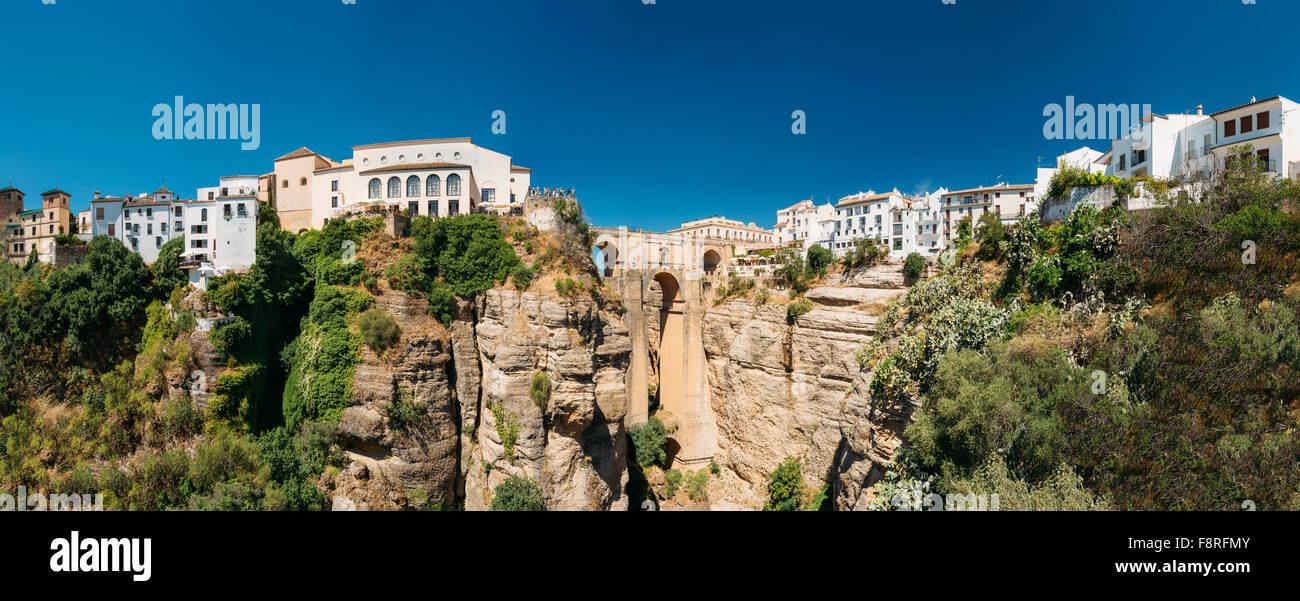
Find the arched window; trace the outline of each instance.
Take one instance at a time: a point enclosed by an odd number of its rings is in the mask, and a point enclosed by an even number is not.
[[[368,199],[381,199],[381,181],[377,178],[372,178],[369,183],[369,190]]]
[[[388,179],[388,198],[401,198],[401,180],[395,176]]]
[[[286,178],[286,180],[282,180],[282,188],[286,188],[289,186],[289,182]]]
[[[430,175],[426,181],[426,196],[438,196],[440,193],[440,178],[436,175]]]
[[[407,197],[420,197],[420,177],[413,175],[407,178],[407,191],[406,193]]]
[[[305,185],[307,184],[307,180],[305,177],[301,177],[300,180],[300,185]]]
[[[461,179],[458,174],[450,174],[447,179],[447,194],[450,196],[456,196],[460,195],[460,185]]]

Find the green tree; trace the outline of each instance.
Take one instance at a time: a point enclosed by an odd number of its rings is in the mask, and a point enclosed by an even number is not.
[[[906,277],[910,279],[914,279],[918,278],[924,274],[926,269],[926,263],[924,258],[919,253],[913,252],[906,257],[903,270]]]
[[[797,511],[801,509],[803,500],[803,479],[801,462],[793,457],[787,457],[768,477],[768,500],[764,507],[764,511]]]
[[[815,244],[808,249],[807,265],[808,273],[818,275],[825,275],[827,268],[833,260],[833,256],[830,250],[825,248],[820,245]]]
[[[651,416],[646,424],[628,426],[629,438],[633,448],[635,462],[642,467],[649,467],[653,465],[662,465],[666,459],[665,445],[667,444],[667,435],[663,422],[656,417]]]
[[[180,268],[180,257],[185,249],[185,238],[181,236],[170,240],[164,244],[159,252],[158,257],[152,266],[155,282],[157,298],[167,298],[177,287],[188,283],[188,278],[186,272]]]
[[[494,489],[493,498],[490,505],[490,511],[545,511],[545,504],[542,489],[537,483],[530,479],[512,475]]]

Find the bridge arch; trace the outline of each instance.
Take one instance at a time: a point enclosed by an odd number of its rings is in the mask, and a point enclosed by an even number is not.
[[[684,351],[686,347],[686,304],[680,284],[674,275],[665,271],[661,271],[652,276],[662,290],[662,304],[659,317],[659,365],[657,371],[659,378],[658,395],[660,408],[679,416],[684,415],[686,391],[686,357]]]
[[[606,277],[615,275],[617,269],[620,256],[619,249],[615,239],[611,236],[602,235],[598,237],[593,249],[593,261],[595,261],[596,250],[600,250],[600,255],[603,260],[597,263],[596,267],[601,276]]]
[[[706,274],[712,275],[717,272],[722,260],[721,254],[716,250],[710,249],[704,252],[702,266]]]

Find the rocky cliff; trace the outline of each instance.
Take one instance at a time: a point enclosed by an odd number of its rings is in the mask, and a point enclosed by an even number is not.
[[[626,438],[623,423],[627,408],[625,377],[630,351],[629,335],[619,319],[589,299],[561,300],[527,292],[492,290],[481,295],[475,308],[475,333],[481,382],[476,436],[466,451],[466,510],[487,509],[494,488],[512,474],[534,479],[542,485],[549,510],[626,510]],[[549,399],[535,400],[531,392],[536,374],[545,374],[550,388]],[[466,377],[471,377],[474,367],[466,366]]]
[[[864,487],[879,478],[879,466],[889,460],[907,418],[872,406],[869,389],[872,374],[858,365],[857,352],[875,335],[877,323],[891,299],[904,293],[898,266],[888,265],[835,280],[868,283],[874,287],[828,286],[812,289],[804,295],[814,304],[812,310],[790,320],[785,305],[738,299],[708,309],[704,324],[704,343],[708,364],[709,392],[718,432],[717,462],[725,469],[722,483],[710,491],[716,507],[760,508],[765,498],[766,477],[787,455],[801,459],[807,486],[818,488],[831,481],[837,509],[858,508]]]

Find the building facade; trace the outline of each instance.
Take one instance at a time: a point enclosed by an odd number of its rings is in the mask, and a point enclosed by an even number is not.
[[[204,290],[210,278],[235,270],[251,267],[255,262],[258,176],[232,176],[220,179],[217,186],[197,189],[197,199],[179,199],[165,187],[151,194],[121,197],[102,197],[96,191],[91,210],[92,234],[113,237],[140,255],[145,262],[151,264],[156,261],[163,246],[172,238],[185,237],[185,249],[181,254],[182,267],[190,273],[190,283]]]
[[[56,188],[42,194],[41,208],[22,211],[24,195],[16,189],[10,187],[0,192],[0,208],[8,212],[3,233],[6,259],[14,263],[24,263],[34,248],[40,261],[49,264],[54,264],[56,237],[72,233],[74,222],[70,208],[70,196],[65,192]]]
[[[834,235],[835,208],[832,204],[818,205],[813,200],[804,200],[777,212],[777,223],[773,230],[773,236],[776,245],[783,246],[794,244],[801,244],[805,250],[816,244],[829,245]]]
[[[773,233],[758,226],[753,222],[746,224],[739,221],[718,216],[685,222],[678,228],[668,230],[668,234],[682,234],[688,237],[733,244],[739,250],[746,250],[752,247],[772,247],[775,239]]]
[[[971,217],[972,228],[984,214],[995,213],[1002,223],[1012,223],[1037,210],[1037,201],[1034,195],[1035,184],[1016,185],[1003,183],[993,186],[987,186],[944,193],[940,197],[939,211],[942,217],[943,246],[949,246],[957,237],[957,225],[964,217]]]
[[[511,157],[473,144],[470,137],[397,142],[355,146],[351,158],[338,162],[304,148],[276,159],[274,171],[259,178],[257,188],[265,191],[276,207],[284,229],[297,232],[321,228],[328,220],[368,204],[381,203],[402,209],[410,216],[427,215],[441,217],[479,212],[520,213],[531,182],[531,170],[514,164]]]

